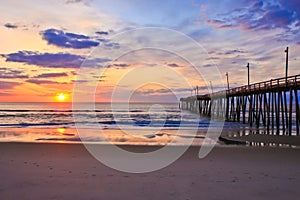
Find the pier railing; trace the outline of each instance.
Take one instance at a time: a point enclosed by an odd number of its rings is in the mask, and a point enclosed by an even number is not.
[[[250,86],[246,85],[239,87],[234,88],[227,90],[226,91],[227,95],[236,95],[244,93],[248,93],[263,92],[267,91],[278,90],[278,89],[287,91],[289,88],[294,87],[300,87],[300,75],[296,75],[294,76],[290,76],[286,78],[271,79],[271,80],[260,82],[249,85]]]

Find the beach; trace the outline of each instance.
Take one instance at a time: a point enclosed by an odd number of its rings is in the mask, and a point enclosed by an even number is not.
[[[69,0],[59,1],[5,1],[1,2],[0,89],[0,200],[200,200],[263,200],[300,199],[300,103],[300,0],[226,1],[149,1],[145,0],[135,1],[126,0],[118,1]]]
[[[300,183],[300,169],[299,148],[230,146],[216,146],[208,156],[203,159],[198,158],[199,147],[190,147],[186,153],[172,164],[160,170],[148,173],[135,174],[116,171],[104,165],[91,156],[82,144],[58,144],[36,143],[8,143],[2,142],[0,146],[0,193],[1,199],[119,199],[295,199],[300,195],[300,191],[297,187]],[[156,150],[157,146],[121,146],[129,151],[142,152]],[[106,145],[101,145],[101,148],[106,148]]]

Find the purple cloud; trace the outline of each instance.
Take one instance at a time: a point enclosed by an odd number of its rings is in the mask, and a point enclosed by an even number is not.
[[[79,3],[84,1],[82,0],[67,0],[66,3],[68,4],[75,3]]]
[[[108,35],[110,33],[106,31],[98,31],[94,33],[97,33],[95,34],[102,35]]]
[[[48,29],[46,30],[41,32],[42,38],[48,42],[48,44],[54,45],[60,47],[69,48],[80,49],[94,47],[99,45],[100,43],[91,39],[90,37],[83,35],[72,33],[64,32],[60,30],[54,29]]]
[[[8,79],[19,78],[21,79],[30,77],[28,75],[24,75],[22,71],[10,69],[9,68],[1,67],[0,70],[0,78],[4,79]]]
[[[121,63],[117,64],[113,64],[113,66],[120,67],[127,67],[131,65],[129,65],[124,63]]]
[[[5,23],[7,24],[4,24],[4,27],[11,29],[15,29],[19,27],[18,26],[14,24],[9,23]]]
[[[242,50],[235,49],[233,50],[224,51],[226,52],[224,53],[225,55],[238,54],[246,53],[246,52]]]
[[[44,84],[66,84],[64,83],[58,82],[49,80],[45,80],[35,79],[29,79],[25,81],[27,82],[39,85]]]
[[[36,76],[33,78],[54,78],[59,77],[68,76],[68,74],[64,72],[59,72],[57,73],[43,73]]]
[[[119,49],[120,47],[119,43],[113,42],[109,43],[106,43],[104,44],[105,48],[110,49]]]
[[[270,30],[276,28],[281,28],[289,30],[291,26],[295,23],[300,25],[300,2],[295,0],[289,1],[285,1],[281,0],[280,3],[275,4],[270,1],[257,1],[249,6],[248,5],[244,7],[235,9],[225,14],[225,13],[217,15],[214,19],[210,19],[205,22],[208,24],[214,26],[218,28],[226,28],[241,27],[245,29],[264,30]]]
[[[213,67],[217,65],[212,64],[206,64],[202,66],[205,67]]]
[[[54,54],[48,53],[41,53],[29,51],[18,51],[20,52],[3,55],[2,56],[6,58],[6,62],[18,62],[27,64],[31,65],[35,65],[43,67],[56,68],[79,68],[84,60],[85,58],[81,56],[72,54],[64,53],[58,53]]]
[[[171,63],[167,65],[170,67],[179,67],[179,65],[175,63]]]
[[[71,4],[82,3],[87,6],[90,6],[90,4],[92,0],[67,0],[66,3],[67,4]]]
[[[192,88],[173,88],[172,90],[170,89],[165,88],[162,88],[158,89],[150,89],[142,90],[138,90],[137,93],[141,95],[145,95],[149,96],[147,95],[158,94],[172,94],[173,92],[176,93],[182,93],[191,92]],[[205,86],[199,86],[198,89],[201,90],[207,89],[207,87]]]

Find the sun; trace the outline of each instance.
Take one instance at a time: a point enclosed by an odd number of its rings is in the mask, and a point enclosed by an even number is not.
[[[59,102],[63,102],[67,100],[68,96],[67,94],[63,93],[58,93],[57,95],[56,93],[55,99]]]

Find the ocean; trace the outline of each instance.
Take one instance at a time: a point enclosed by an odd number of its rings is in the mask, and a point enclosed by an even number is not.
[[[78,143],[82,142],[103,143],[110,142],[120,144],[164,145],[171,141],[175,144],[183,145],[191,139],[194,139],[193,145],[200,145],[206,135],[208,129],[212,128],[218,131],[226,131],[235,134],[246,134],[250,128],[244,124],[231,122],[217,123],[212,123],[207,117],[201,117],[197,114],[184,110],[180,110],[177,103],[135,103],[125,104],[119,103],[111,105],[110,103],[96,103],[93,110],[85,108],[89,107],[84,103],[72,110],[72,103],[2,103],[0,105],[0,142],[43,142]]]
[[[76,125],[79,126],[93,126],[92,122],[94,122],[96,117],[97,125],[102,128],[115,129],[121,126],[129,128],[150,127],[177,128],[183,125],[188,127],[194,125],[200,121],[198,116],[187,111],[182,111],[178,108],[178,104],[170,104],[136,103],[129,104],[129,108],[126,108],[127,104],[118,103],[113,106],[109,103],[95,103],[95,110],[85,109],[85,103],[82,103],[81,109],[72,109],[72,103],[0,103],[0,127],[40,127],[75,127],[74,114],[79,119]],[[209,121],[202,118],[202,122],[199,126],[207,127]],[[184,118],[184,123],[181,118]]]
[[[136,103],[124,104],[120,103],[111,105],[110,103],[95,103],[95,110],[85,109],[87,107],[84,103],[76,109],[72,109],[72,103],[0,103],[0,141],[11,142],[59,142],[70,143],[85,142],[106,143],[108,137],[109,141],[120,144],[148,144],[159,145],[164,144],[172,140],[180,128],[182,134],[175,143],[180,144],[184,144],[186,139],[193,138],[196,130],[198,132],[196,138],[201,139],[205,136],[205,131],[210,125],[210,120],[207,118],[201,118],[196,114],[191,113],[187,111],[183,111],[178,108],[178,104],[170,103],[157,104],[151,103]],[[80,135],[78,129],[83,130]],[[77,119],[75,124],[74,115]],[[203,133],[199,134],[200,129]],[[105,140],[103,136],[107,137]]]

